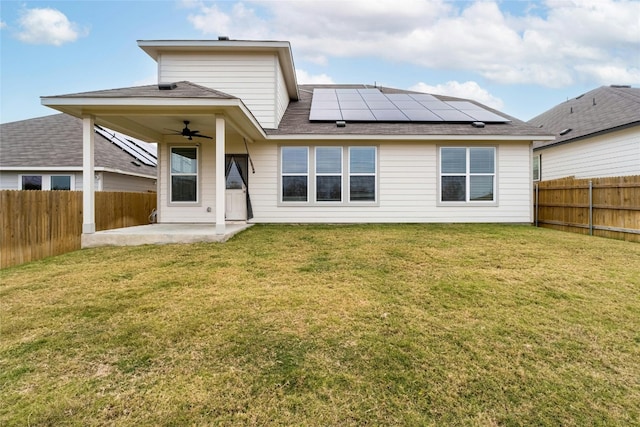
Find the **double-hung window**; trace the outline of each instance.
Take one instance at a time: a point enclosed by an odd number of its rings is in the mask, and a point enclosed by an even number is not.
[[[280,202],[285,203],[296,203],[317,206],[331,204],[354,204],[366,202],[377,202],[377,146],[310,146],[287,146],[280,149]]]
[[[316,192],[316,201],[321,202],[338,202],[342,201],[342,147],[316,147],[315,154]]]
[[[307,202],[309,191],[309,151],[308,147],[282,147],[281,153],[282,181],[282,202]]]
[[[495,202],[496,184],[496,147],[440,147],[440,202]]]
[[[198,186],[198,151],[197,147],[171,147],[171,202],[197,202]]]
[[[376,198],[376,147],[349,147],[349,201],[363,201],[374,202]]]

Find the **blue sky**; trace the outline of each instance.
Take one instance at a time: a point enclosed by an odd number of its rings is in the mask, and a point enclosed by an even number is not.
[[[474,99],[523,120],[528,120],[561,102],[602,85],[617,84],[640,85],[640,2],[620,0],[471,1],[417,0],[331,0],[213,1],[195,0],[155,1],[14,1],[0,0],[0,121],[4,123],[56,113],[40,104],[39,97],[155,83],[156,63],[136,45],[136,40],[177,39],[215,39],[219,36],[228,36],[233,39],[286,40],[291,42],[299,83],[357,83],[374,84]]]

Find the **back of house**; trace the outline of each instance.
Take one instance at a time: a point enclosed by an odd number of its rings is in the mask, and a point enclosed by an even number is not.
[[[471,100],[422,93],[364,84],[338,85],[298,85],[289,42],[222,40],[199,41],[163,40],[138,41],[139,46],[158,63],[158,84],[42,98],[43,104],[81,118],[86,123],[97,123],[138,138],[158,143],[158,222],[212,223],[223,233],[225,221],[346,223],[363,222],[487,222],[528,223],[532,221],[531,158],[532,142],[552,140],[550,133]],[[90,149],[92,140],[86,134],[84,145]]]

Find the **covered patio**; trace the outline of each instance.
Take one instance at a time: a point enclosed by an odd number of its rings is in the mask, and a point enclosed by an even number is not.
[[[93,179],[83,179],[83,208],[82,247],[111,245],[148,244],[206,241],[224,241],[247,226],[245,222],[238,224],[226,222],[225,155],[246,153],[246,146],[265,137],[263,130],[253,115],[239,98],[189,82],[184,81],[175,83],[143,86],[47,97],[42,97],[42,104],[62,112],[81,118],[83,122],[83,177],[94,177],[94,123],[148,142],[158,142],[158,201],[157,224],[132,228],[95,232],[95,188]],[[191,147],[195,179],[193,197],[188,200],[172,197],[173,150],[168,147]],[[185,124],[198,131],[187,132]]]
[[[90,248],[108,246],[134,246],[150,244],[198,243],[205,242],[224,242],[253,225],[245,222],[226,222],[224,233],[217,233],[215,224],[153,224],[86,233],[82,234],[82,248]]]

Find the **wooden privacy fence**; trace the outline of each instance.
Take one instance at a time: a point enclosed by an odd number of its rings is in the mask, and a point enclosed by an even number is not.
[[[80,249],[82,228],[82,191],[0,191],[0,268],[19,264]],[[102,230],[148,224],[150,214],[156,207],[156,193],[95,192],[96,230]]]
[[[536,183],[534,190],[534,209],[536,225],[555,229],[618,239],[640,242],[640,176],[629,176],[625,177],[613,177],[584,179],[566,178]]]

